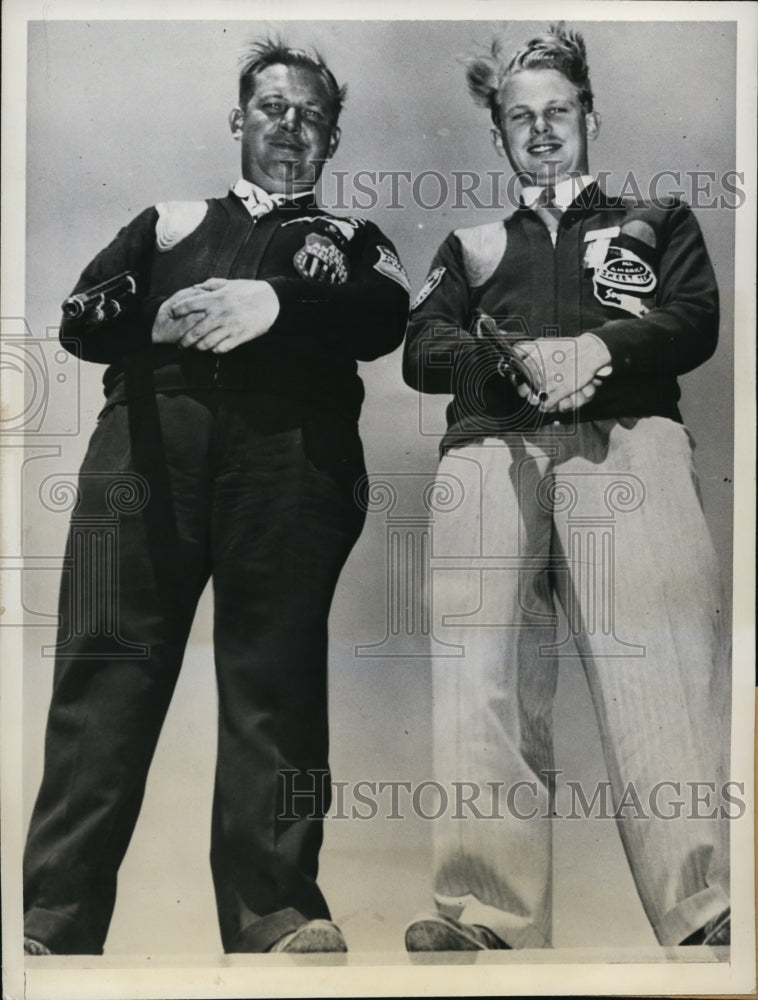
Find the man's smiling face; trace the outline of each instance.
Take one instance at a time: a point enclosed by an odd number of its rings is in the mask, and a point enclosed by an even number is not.
[[[595,113],[586,113],[580,104],[578,90],[562,73],[552,69],[527,69],[515,73],[506,80],[499,103],[500,128],[495,140],[498,149],[506,154],[513,169],[527,183],[543,186],[553,185],[573,175],[588,173],[588,141],[597,135],[600,121]]]

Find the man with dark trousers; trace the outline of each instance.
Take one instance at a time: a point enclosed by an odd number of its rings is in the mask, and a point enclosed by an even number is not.
[[[86,267],[65,308],[61,344],[84,360],[109,364],[104,376],[106,400],[81,470],[61,592],[61,623],[42,779],[25,850],[25,950],[30,954],[101,954],[115,902],[117,873],[137,819],[150,763],[179,672],[197,601],[211,575],[214,589],[214,648],[219,700],[218,751],[212,822],[211,862],[223,948],[228,952],[347,950],[316,881],[324,815],[329,805],[327,701],[327,618],[338,576],[364,522],[353,488],[365,471],[357,423],[364,393],[356,364],[389,353],[401,343],[408,314],[408,282],[390,241],[368,220],[332,217],[317,206],[313,188],[340,139],[338,120],[346,92],[318,55],[267,40],[254,44],[240,76],[239,105],[230,113],[231,134],[241,143],[242,177],[224,197],[198,202],[165,202],[143,211]],[[120,494],[115,592],[105,592],[107,574],[75,544],[77,522],[92,524]],[[98,627],[93,609],[108,608],[113,629]],[[289,793],[315,784],[324,791],[315,809],[313,796]]]
[[[433,549],[441,564],[432,575],[431,602],[437,636],[462,652],[433,660],[434,777],[441,783],[468,782],[481,792],[500,787],[497,804],[435,822],[434,891],[436,910],[409,925],[405,943],[411,952],[548,947],[551,943],[552,827],[558,819],[552,739],[552,705],[560,656],[579,657],[589,683],[610,781],[610,801],[598,801],[602,788],[582,788],[588,812],[615,818],[644,910],[661,945],[730,943],[727,820],[722,812],[728,749],[728,649],[717,565],[699,498],[690,438],[679,413],[677,377],[706,361],[715,350],[719,323],[717,285],[698,224],[686,204],[618,200],[606,194],[588,171],[588,145],[599,130],[582,37],[556,25],[506,59],[496,43],[491,57],[472,60],[467,70],[470,93],[491,113],[495,146],[509,161],[522,185],[521,203],[508,219],[452,232],[440,248],[411,313],[404,363],[405,380],[419,391],[452,394],[439,474],[460,489],[460,502],[434,515]],[[710,790],[703,809],[693,800],[692,786]],[[565,610],[565,625],[556,615],[556,598]]]

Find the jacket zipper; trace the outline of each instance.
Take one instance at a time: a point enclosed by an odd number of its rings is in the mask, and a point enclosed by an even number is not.
[[[233,261],[230,271],[234,271],[234,263],[243,249],[247,244],[257,223],[260,216],[250,217],[250,223],[248,232],[238,249]],[[221,358],[216,354],[215,359],[213,375],[213,383],[217,388],[220,378],[220,372]],[[230,280],[232,276],[230,272]]]

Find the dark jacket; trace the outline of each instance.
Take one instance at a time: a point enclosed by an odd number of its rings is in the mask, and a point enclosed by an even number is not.
[[[680,202],[650,204],[610,198],[593,182],[562,215],[554,248],[547,228],[533,211],[521,206],[506,221],[451,232],[436,254],[428,279],[413,306],[404,355],[405,382],[422,392],[455,394],[448,411],[448,431],[442,448],[510,430],[533,429],[543,421],[566,421],[658,415],[680,421],[678,377],[708,359],[716,348],[719,318],[717,285],[699,226],[689,208]],[[492,316],[510,338],[575,337],[589,331],[602,339],[610,351],[613,371],[588,404],[564,415],[542,415],[519,397],[509,379],[499,374],[493,349],[472,337],[472,324],[480,311]]]
[[[303,198],[287,203],[255,219],[232,192],[224,198],[199,202],[169,203],[143,211],[85,268],[73,292],[83,292],[125,270],[134,273],[137,293],[126,300],[120,315],[99,320],[87,313],[76,319],[63,319],[59,336],[64,347],[84,360],[109,364],[103,379],[109,402],[116,402],[142,392],[194,389],[216,386],[306,401],[356,421],[364,395],[356,361],[368,361],[394,350],[402,340],[408,313],[407,281],[390,242],[373,223],[364,220],[336,219]],[[151,343],[151,328],[160,305],[176,291],[213,277],[268,280],[280,300],[280,313],[268,333],[222,356]],[[327,251],[340,266],[327,269],[319,280],[299,272],[295,258],[307,245]]]

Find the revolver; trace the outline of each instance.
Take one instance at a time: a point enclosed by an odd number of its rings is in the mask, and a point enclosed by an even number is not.
[[[65,299],[62,305],[64,316],[68,319],[76,319],[85,318],[91,322],[98,323],[114,318],[120,314],[129,301],[136,293],[136,277],[131,271],[125,271],[89,289],[72,295]]]
[[[477,316],[472,330],[474,338],[492,346],[498,355],[498,371],[503,377],[510,376],[517,382],[529,382],[528,373],[523,361],[512,349],[511,340],[508,335],[499,330],[494,319],[484,312],[480,312]],[[520,339],[526,339],[521,335]]]

